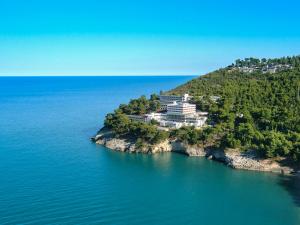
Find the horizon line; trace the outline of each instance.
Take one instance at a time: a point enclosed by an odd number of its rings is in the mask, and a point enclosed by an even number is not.
[[[139,77],[146,76],[202,76],[198,74],[118,74],[120,75],[116,74],[96,75],[98,74],[93,75],[71,74],[66,74],[62,75],[56,74],[38,75],[1,75],[0,73],[0,77],[115,77],[134,76],[141,76]]]

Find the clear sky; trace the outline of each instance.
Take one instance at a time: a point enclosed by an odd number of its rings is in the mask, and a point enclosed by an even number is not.
[[[226,65],[238,58],[251,57],[275,57],[300,54],[300,0],[277,1],[273,0],[253,0],[249,1],[235,0],[214,0],[207,1],[193,0],[81,0],[0,0],[0,75],[151,75],[189,75],[202,74]]]

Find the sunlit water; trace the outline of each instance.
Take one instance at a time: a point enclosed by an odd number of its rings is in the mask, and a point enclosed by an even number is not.
[[[127,102],[131,98],[172,88],[192,78],[190,77],[96,77],[28,78],[0,78],[0,224],[166,224],[189,224],[236,225],[240,224],[279,225],[300,225],[300,187],[296,180],[266,173],[233,170],[221,164],[201,158],[191,158],[176,154],[169,153],[154,155],[131,154],[114,152],[91,143],[89,139],[102,125],[105,114],[111,111],[121,103]]]

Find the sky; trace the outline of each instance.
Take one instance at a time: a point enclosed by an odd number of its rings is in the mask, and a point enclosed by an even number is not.
[[[296,55],[300,55],[300,0],[275,1],[271,0],[253,0],[249,1],[233,0],[212,0],[208,1],[196,0],[78,0],[0,0],[0,76],[63,75],[199,75],[228,65],[238,58],[253,57],[263,57],[267,58]]]

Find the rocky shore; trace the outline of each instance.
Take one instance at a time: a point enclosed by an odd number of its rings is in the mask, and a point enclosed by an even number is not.
[[[262,159],[258,157],[255,151],[250,151],[241,153],[240,151],[233,149],[229,149],[225,151],[220,149],[215,149],[207,147],[195,146],[190,145],[174,140],[167,140],[159,144],[153,145],[145,145],[137,147],[135,142],[125,139],[120,138],[116,138],[112,135],[110,131],[104,131],[106,132],[101,132],[94,137],[90,138],[97,144],[102,145],[112,150],[124,152],[135,153],[140,153],[151,154],[165,152],[175,152],[184,154],[188,156],[201,157],[205,157],[208,159],[218,161],[223,163],[227,165],[232,168],[239,169],[261,171],[271,172],[284,174],[288,174],[299,173],[296,169],[277,161],[269,159]]]

